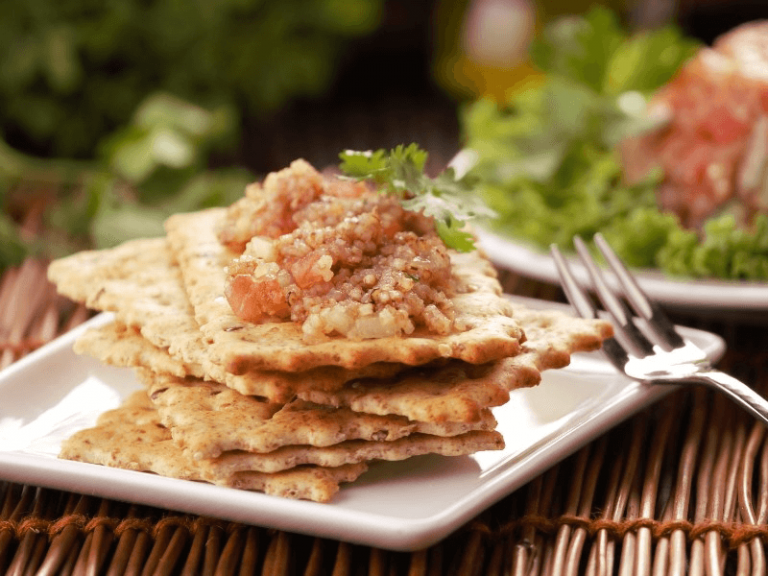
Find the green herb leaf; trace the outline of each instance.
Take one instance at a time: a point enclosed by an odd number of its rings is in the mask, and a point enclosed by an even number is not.
[[[434,218],[437,233],[448,247],[463,252],[474,250],[473,235],[464,229],[466,221],[482,217],[492,218],[496,215],[480,198],[472,193],[476,180],[468,175],[458,179],[454,169],[449,167],[434,179],[424,173],[428,153],[414,144],[407,146],[400,145],[388,152],[382,149],[368,152],[352,151],[342,151],[340,168],[347,176],[359,180],[373,180],[382,192],[398,196],[405,208]]]

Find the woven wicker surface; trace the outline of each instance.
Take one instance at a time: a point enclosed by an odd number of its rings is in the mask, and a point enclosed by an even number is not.
[[[416,553],[392,552],[59,491],[6,482],[0,484],[0,569],[6,574],[403,574],[414,575],[467,574],[764,574],[766,565],[764,546],[768,539],[768,452],[764,427],[720,397],[703,390],[679,391],[607,433],[496,504],[442,542]],[[4,367],[88,317],[88,312],[57,297],[45,278],[45,263],[32,260],[4,274],[0,283],[0,364]],[[766,353],[760,349],[760,327],[688,318],[688,323],[719,332],[729,343],[722,367],[767,392]],[[559,289],[505,274],[501,276],[509,292],[560,301]]]

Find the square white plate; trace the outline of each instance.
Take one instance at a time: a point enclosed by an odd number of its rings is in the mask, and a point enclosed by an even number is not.
[[[436,543],[482,511],[630,415],[664,396],[671,388],[644,385],[621,377],[599,353],[575,355],[568,369],[546,372],[539,387],[514,391],[509,403],[493,411],[507,448],[458,458],[422,456],[395,463],[376,463],[355,483],[343,486],[331,504],[298,501],[148,474],[57,459],[61,441],[78,429],[91,426],[101,412],[118,406],[122,398],[138,387],[131,370],[107,367],[92,358],[73,354],[72,345],[77,336],[89,326],[109,321],[111,315],[103,314],[45,346],[0,373],[0,478],[7,480],[140,503],[163,508],[396,550],[416,550]],[[716,360],[725,352],[722,339],[706,331],[683,329]],[[551,308],[554,304],[523,299],[530,306]]]

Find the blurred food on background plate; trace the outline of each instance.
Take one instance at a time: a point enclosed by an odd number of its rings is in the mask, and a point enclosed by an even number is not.
[[[755,216],[768,210],[768,183],[766,169],[768,158],[768,22],[756,22],[743,25],[718,38],[712,47],[702,47],[695,56],[685,64],[675,78],[657,92],[650,103],[652,113],[669,119],[664,125],[637,138],[627,140],[622,147],[622,160],[628,180],[642,179],[652,165],[661,165],[666,177],[656,192],[660,206],[677,214],[684,226],[698,229],[711,216],[725,210],[733,214],[740,225],[750,226]]]
[[[553,242],[568,249],[575,234],[588,238],[601,231],[624,259],[636,267],[657,268],[672,276],[745,280],[768,280],[768,224],[762,192],[767,142],[765,75],[768,23],[753,22],[720,37],[710,49],[672,25],[629,32],[612,11],[598,6],[583,15],[558,18],[538,31],[527,52],[540,78],[512,92],[503,102],[484,96],[467,105],[461,114],[466,148],[476,159],[473,171],[480,180],[480,193],[500,217],[487,225],[517,241],[545,249]]]

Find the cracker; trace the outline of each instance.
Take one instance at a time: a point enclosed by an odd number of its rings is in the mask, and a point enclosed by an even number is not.
[[[394,375],[404,367],[393,363],[376,363],[355,369],[346,369],[335,366],[324,366],[297,374],[269,371],[254,371],[234,377],[221,366],[211,360],[183,288],[179,269],[174,264],[164,238],[131,241],[112,249],[81,252],[53,262],[49,268],[49,277],[57,286],[58,292],[95,310],[114,312],[119,324],[84,334],[76,347],[77,353],[86,353],[111,364],[120,366],[149,365],[159,372],[204,377],[225,383],[244,394],[262,396],[276,402],[286,402],[296,395],[296,390],[310,378],[313,387],[323,390],[339,389],[347,381],[358,378],[378,378]],[[120,323],[139,330],[155,346],[167,350],[171,358],[146,349],[135,332],[121,328]]]
[[[161,424],[157,412],[151,405],[145,391],[139,391],[130,396],[121,407],[102,414],[95,427],[77,432],[63,443],[60,458],[132,470],[148,472],[175,478],[213,483],[218,485],[263,492],[270,495],[327,502],[338,492],[340,483],[353,481],[368,468],[364,462],[348,464],[335,468],[325,468],[314,466],[299,467],[276,473],[262,473],[250,471],[240,471],[227,476],[220,474],[210,474],[210,469],[197,467],[195,461],[181,450],[173,440],[169,430]]]
[[[426,421],[458,421],[469,422],[477,419],[485,408],[503,405],[509,398],[509,393],[514,389],[536,386],[541,382],[542,371],[567,367],[573,353],[597,350],[604,339],[612,336],[613,330],[609,322],[585,320],[559,311],[531,309],[515,304],[515,314],[524,328],[527,338],[519,355],[476,367],[454,361],[436,370],[418,369],[404,373],[389,381],[364,380],[356,382],[337,391],[309,390],[300,397],[322,404],[350,407],[353,411],[377,414],[399,414],[413,420]]]
[[[205,372],[200,364],[195,362],[185,362],[169,354],[168,350],[155,346],[142,336],[138,328],[126,326],[120,322],[112,322],[84,331],[76,340],[73,346],[74,353],[89,355],[108,365],[120,367],[147,367],[158,373],[166,373],[183,378],[187,376],[205,377]]]
[[[144,390],[134,393],[122,407],[106,412],[98,419],[96,427],[77,432],[63,443],[60,457],[68,459],[155,473],[166,476],[190,480],[201,480],[219,485],[240,487],[237,475],[259,473],[274,474],[293,469],[300,470],[309,465],[315,474],[322,470],[333,477],[335,471],[343,471],[343,478],[355,471],[363,472],[361,468],[344,468],[348,465],[364,465],[373,460],[400,461],[417,455],[436,454],[447,456],[462,456],[486,450],[498,450],[504,447],[503,439],[497,431],[474,431],[448,438],[417,434],[389,442],[354,440],[326,447],[286,446],[269,453],[227,452],[216,458],[206,459],[193,459],[174,441],[168,428],[162,425],[157,411],[152,406]],[[294,486],[292,490],[297,491],[302,487]],[[265,487],[268,483],[268,477],[264,477]]]
[[[363,378],[376,379],[392,377],[406,369],[401,364],[379,363],[352,370],[335,367],[320,367],[303,372],[287,373],[272,371],[256,371],[234,376],[208,359],[198,333],[196,343],[189,342],[185,352],[186,361],[170,354],[170,350],[156,346],[143,336],[139,327],[128,327],[117,321],[86,330],[74,343],[74,352],[92,356],[109,365],[120,367],[146,367],[158,373],[167,373],[181,377],[192,376],[220,382],[245,395],[262,397],[273,402],[286,402],[310,388],[322,391],[333,391],[344,387],[346,382]]]
[[[414,421],[466,423],[479,422],[488,408],[501,405],[508,400],[511,389],[536,385],[541,377],[537,364],[561,365],[562,353],[557,353],[552,360],[552,349],[545,347],[543,354],[529,349],[517,356],[492,363],[477,366],[455,361],[439,366],[428,365],[421,368],[404,371],[393,377],[356,379],[330,390],[315,389],[312,374],[315,370],[305,373],[291,373],[291,386],[275,396],[282,399],[290,389],[287,401],[295,396],[303,400],[335,407],[347,407],[358,413],[402,416]],[[168,352],[154,346],[134,331],[107,324],[87,331],[75,344],[76,351],[93,354],[102,361],[121,367],[145,367],[159,373],[165,372],[183,377],[192,372],[190,367],[169,357]],[[265,391],[253,374],[238,376],[223,372],[224,383],[232,389],[250,396],[247,391]],[[163,369],[172,364],[171,370]]]
[[[131,240],[112,249],[83,251],[54,261],[48,266],[48,277],[55,285],[59,293],[94,310],[116,312],[125,325],[138,326],[152,334],[152,342],[159,347],[170,347],[188,332],[192,310],[185,296],[179,269],[172,266],[165,238]]]
[[[604,340],[614,335],[612,324],[605,320],[595,320],[576,317],[564,312],[549,309],[537,310],[521,305],[515,305],[515,316],[524,328],[527,338],[522,351],[536,351],[539,355],[537,366],[540,370],[564,367],[568,364],[571,354],[577,352],[590,352],[600,349]]]
[[[442,366],[430,366],[401,372],[396,376],[385,378],[354,378],[348,381],[338,381],[336,385],[327,389],[315,388],[314,374],[323,369],[316,369],[303,373],[287,373],[283,386],[273,390],[272,384],[279,384],[281,373],[264,373],[270,380],[262,386],[258,374],[233,375],[222,371],[213,370],[228,387],[246,396],[258,396],[273,402],[286,402],[295,397],[316,403],[336,407],[348,407],[359,413],[400,416],[423,423],[434,422],[468,423],[482,421],[485,409],[503,404],[509,397],[508,389],[536,385],[541,375],[525,361],[531,356],[527,354],[493,363],[477,366],[455,361]],[[104,362],[119,367],[144,367],[160,374],[166,373],[180,377],[199,376],[193,365],[186,364],[169,356],[168,352],[153,345],[134,330],[122,328],[115,322],[87,330],[75,343],[75,351],[90,354]]]
[[[376,362],[394,362],[409,365],[420,365],[439,358],[455,358],[472,363],[479,364],[519,353],[523,332],[514,318],[508,301],[504,299],[493,266],[476,251],[464,254],[452,253],[454,273],[462,287],[459,294],[452,298],[456,314],[456,325],[464,327],[463,331],[445,336],[435,335],[419,329],[407,337],[392,337],[358,341],[345,338],[329,338],[325,342],[307,344],[303,339],[301,325],[291,322],[245,323],[235,316],[223,295],[226,279],[225,266],[235,255],[220,244],[216,235],[216,223],[223,217],[224,209],[215,208],[198,212],[172,215],[166,222],[167,236],[183,276],[185,287],[199,324],[214,359],[232,373],[241,374],[250,370],[298,371],[325,365],[356,368]]]
[[[439,436],[454,436],[478,429],[492,430],[497,422],[488,410],[476,424],[413,422],[398,416],[382,416],[356,413],[346,408],[332,408],[301,400],[295,400],[285,405],[269,403],[254,397],[244,396],[220,384],[194,379],[182,379],[166,374],[156,374],[141,369],[139,376],[146,386],[151,400],[157,409],[163,424],[170,429],[174,440],[197,459],[217,457],[224,451],[270,452],[285,446],[300,445],[320,447],[329,446],[350,440],[363,440],[389,442],[417,433]]]
[[[576,318],[558,311],[538,311],[514,304],[515,313],[524,327],[528,338],[517,356],[479,366],[453,361],[438,367],[427,366],[402,372],[397,377],[383,378],[355,379],[336,389],[325,390],[314,388],[313,371],[306,372],[307,380],[301,380],[303,373],[290,373],[289,398],[294,394],[302,399],[325,405],[350,407],[354,412],[384,415],[399,415],[418,422],[478,422],[486,408],[502,405],[508,400],[510,390],[534,386],[540,382],[542,370],[566,367],[573,352],[594,350],[611,333],[609,324]],[[93,330],[98,333],[89,339],[112,353],[112,357],[96,356],[105,361],[115,362],[115,357],[126,359],[132,355],[120,352],[121,342],[111,342],[113,330],[123,335],[122,342],[126,347],[147,349],[133,357],[145,359],[143,365],[159,372],[170,361],[167,354],[133,332],[114,329],[106,325]],[[258,384],[258,375],[235,376],[219,370],[227,385],[247,395],[255,390],[264,391]],[[137,363],[126,363],[119,366],[142,366]],[[83,351],[84,346],[78,342],[77,349]],[[272,373],[276,379],[281,375]]]
[[[371,462],[375,460],[388,461],[400,461],[416,456],[434,454],[451,457],[465,456],[483,451],[500,450],[504,448],[504,440],[498,431],[472,431],[457,436],[449,437],[440,437],[422,434],[415,434],[390,442],[381,442],[356,440],[325,447],[287,446],[265,454],[235,451],[224,453],[218,458],[198,460],[196,464],[204,470],[207,477],[227,479],[237,472],[247,471],[276,472],[306,465],[334,468],[347,464]]]
[[[122,321],[133,322],[154,345],[168,344],[168,353],[181,362],[174,369],[166,368],[169,360],[162,350],[150,357],[145,350],[142,362],[159,372],[200,376],[222,382],[246,395],[261,395],[273,401],[286,402],[295,395],[316,403],[350,407],[356,412],[402,415],[412,420],[464,422],[477,420],[482,410],[505,402],[511,389],[538,384],[541,370],[566,366],[571,352],[594,349],[610,332],[610,324],[574,318],[560,312],[531,310],[516,304],[509,304],[526,332],[527,339],[517,356],[503,360],[502,365],[478,376],[471,384],[455,380],[453,385],[436,386],[435,382],[447,380],[433,374],[398,379],[397,383],[358,379],[368,376],[376,377],[402,368],[391,364],[372,364],[364,369],[348,370],[336,367],[324,367],[301,373],[253,372],[235,377],[210,360],[183,290],[178,269],[173,267],[164,238],[147,241],[132,241],[115,249],[82,253],[54,262],[50,274],[63,293],[99,309],[113,310]],[[113,350],[112,363],[130,354]],[[131,347],[129,331],[123,331],[124,344]],[[147,346],[143,339],[136,337],[138,346]],[[154,288],[162,285],[162,294]],[[343,385],[353,379],[355,385]]]

